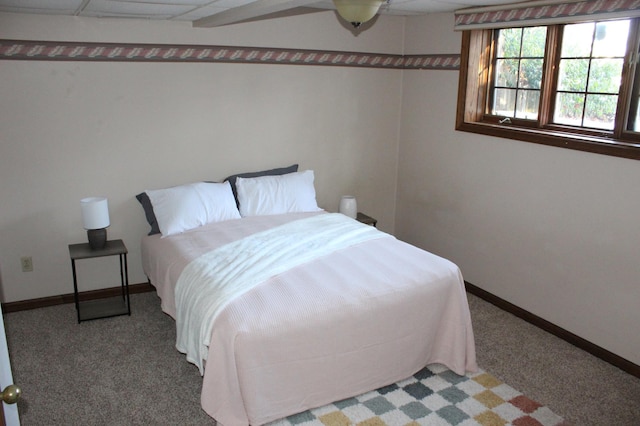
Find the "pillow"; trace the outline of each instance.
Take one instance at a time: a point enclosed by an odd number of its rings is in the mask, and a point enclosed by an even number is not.
[[[135,196],[136,198],[141,204],[145,213],[145,216],[147,221],[151,227],[151,229],[147,235],[152,235],[161,233],[158,225],[156,217],[154,213],[153,207],[146,192],[143,192]],[[206,181],[209,183],[216,183],[214,182]]]
[[[314,173],[311,169],[303,172],[274,176],[265,176],[254,178],[246,178],[238,177],[236,182],[240,207],[240,214],[244,217],[249,216],[278,214],[298,212],[309,212],[322,210],[317,206],[314,184]]]
[[[146,219],[151,227],[151,229],[148,235],[160,234],[160,230],[158,226],[157,220],[155,216],[151,202],[146,192],[143,192],[137,195],[136,194],[136,199],[140,202],[144,210]]]
[[[209,223],[240,218],[229,182],[216,183],[199,182],[165,189],[145,191],[152,206],[158,227],[163,237],[180,233]]]
[[[256,172],[248,172],[232,175],[226,178],[225,181],[229,181],[231,185],[232,191],[238,207],[239,205],[237,195],[236,180],[238,177],[247,178],[253,178],[257,177],[266,176],[282,175],[297,172],[298,170],[298,163],[290,166],[282,168],[278,168]]]

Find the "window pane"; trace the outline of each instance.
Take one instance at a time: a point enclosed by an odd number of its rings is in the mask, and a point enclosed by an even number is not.
[[[520,57],[520,49],[522,34],[522,29],[518,28],[510,28],[508,29],[499,29],[497,57],[502,58],[506,57],[511,58]]]
[[[539,89],[541,86],[542,75],[542,71],[543,59],[522,59],[520,66],[519,82],[518,87],[522,88],[526,88]]]
[[[636,99],[632,102],[632,106],[629,112],[629,117],[627,129],[634,132],[640,132],[640,108],[637,107],[640,105],[640,98],[634,98]]]
[[[495,89],[494,104],[492,110],[493,114],[499,115],[503,116],[514,117],[515,106],[516,98],[516,89]]]
[[[640,66],[636,66],[634,74],[633,88],[631,94],[631,99],[629,107],[627,125],[627,130],[635,132],[640,132]]]
[[[594,44],[593,49],[593,57],[621,57],[625,55],[629,30],[630,20],[624,20],[622,21],[609,21],[597,23],[596,27]]]
[[[540,96],[540,92],[535,90],[523,90],[519,91],[518,90],[517,101],[516,117],[519,118],[533,120],[537,119],[538,115],[539,102]]]
[[[529,28],[514,28],[497,30],[493,32],[496,45],[496,52],[493,61],[492,79],[493,83],[491,87],[493,105],[489,106],[490,114],[509,117],[536,119],[538,114],[540,95],[539,90],[542,84],[543,66],[547,31],[547,27],[533,27]]]
[[[517,87],[518,75],[518,65],[519,61],[516,59],[500,59],[496,61],[496,79],[495,86],[509,87],[513,88]]]
[[[590,56],[595,25],[594,23],[584,23],[580,24],[565,25],[563,33],[563,41],[562,45],[561,56],[565,58],[571,58],[586,57]]]
[[[619,59],[596,59],[592,60],[591,68],[589,76],[588,92],[594,92],[618,94],[620,88],[623,59]]]
[[[622,73],[630,24],[628,20],[564,25],[561,52],[561,56],[558,73],[558,90],[562,92],[557,94],[556,107],[560,109],[554,111],[554,119],[558,123],[600,129],[613,130],[617,105],[617,101],[622,79]],[[580,99],[585,103],[581,106],[576,104]]]
[[[612,130],[614,126],[615,115],[618,97],[617,95],[587,95],[585,110],[585,114],[584,127],[591,127]]]
[[[525,28],[523,33],[522,52],[521,57],[538,57],[540,58],[544,57],[547,30],[546,27],[531,27],[529,28]]]
[[[584,95],[577,93],[557,93],[554,118],[554,122],[561,124],[580,126],[582,122],[582,117],[584,101]]]
[[[584,92],[586,90],[589,67],[589,59],[562,59],[560,62],[558,88],[559,90],[578,91]]]

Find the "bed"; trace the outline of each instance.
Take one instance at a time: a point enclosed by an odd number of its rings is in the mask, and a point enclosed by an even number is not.
[[[169,195],[174,211],[166,215],[165,192],[145,191],[138,199],[147,197],[147,207],[153,207],[160,230],[144,237],[141,246],[143,269],[159,295],[162,310],[176,320],[178,349],[203,373],[201,403],[204,410],[223,426],[263,424],[402,380],[431,363],[442,363],[458,374],[476,370],[474,341],[464,284],[457,265],[337,213],[329,213],[316,207],[312,181],[296,194],[296,203],[262,199],[253,205],[246,197],[267,192],[279,194],[278,185],[291,192],[291,185],[264,182],[299,177],[305,172],[287,172],[237,179],[238,186],[221,185],[213,200],[229,207],[227,213],[214,212],[219,220],[211,220],[211,209],[189,225],[177,226],[172,232],[166,225],[168,217],[185,215],[185,204],[192,216],[193,204]],[[312,192],[313,201],[300,202],[300,194]],[[236,215],[229,203],[239,207]],[[215,289],[219,282],[229,284]]]

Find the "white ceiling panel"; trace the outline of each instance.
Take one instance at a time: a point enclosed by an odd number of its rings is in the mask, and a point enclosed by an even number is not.
[[[5,7],[11,7],[33,9],[77,9],[82,4],[83,0],[58,0],[54,1],[34,0],[0,0],[0,6]]]
[[[181,15],[175,17],[175,20],[190,21],[194,21],[198,19],[214,15],[222,12],[228,9],[228,7],[221,7],[214,3],[213,5],[210,5],[192,9],[192,10]]]
[[[140,3],[152,5],[154,4],[165,5],[200,6],[211,4],[213,0],[108,0],[108,1],[124,3]]]
[[[73,15],[76,10],[82,5],[82,0],[60,0],[47,2],[43,0],[0,0],[0,11],[19,13],[50,14],[64,14]]]
[[[265,12],[275,8],[291,9],[302,5],[321,10],[335,10],[332,0],[305,1],[297,0],[0,0],[0,12],[34,13],[39,14],[62,14],[74,16],[109,17],[170,20],[195,21],[221,14],[225,16],[245,16],[247,7],[256,12],[252,19],[265,19],[272,12]],[[514,0],[391,0],[383,3],[379,13],[384,14],[409,16],[432,13],[449,12],[468,7],[514,3]],[[220,19],[222,23],[229,24],[228,19]],[[215,18],[209,20],[215,22]],[[262,15],[261,10],[265,11]]]
[[[458,2],[430,0],[407,0],[405,1],[398,1],[393,3],[393,7],[389,7],[387,13],[396,15],[411,14],[423,14],[426,7],[430,12],[428,13],[435,13],[446,12],[463,8],[469,5],[464,4],[464,0]]]
[[[29,14],[54,15],[73,15],[74,9],[59,9],[45,8],[41,9],[37,8],[33,8],[15,7],[7,6],[5,7],[0,7],[0,12],[18,13]]]
[[[133,2],[104,0],[91,0],[84,10],[80,12],[79,16],[118,17],[142,17],[150,19],[169,19],[174,16],[183,14],[195,8],[193,5],[184,5],[160,3]]]
[[[211,1],[209,2],[211,6],[229,8],[244,6],[245,5],[256,2],[256,0],[218,0],[216,1]]]

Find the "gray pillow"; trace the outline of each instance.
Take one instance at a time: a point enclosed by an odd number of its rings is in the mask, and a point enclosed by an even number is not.
[[[145,213],[146,218],[151,228],[150,232],[147,234],[150,235],[159,234],[160,232],[159,226],[154,212],[152,204],[146,192],[143,192],[135,196],[141,204]]]

